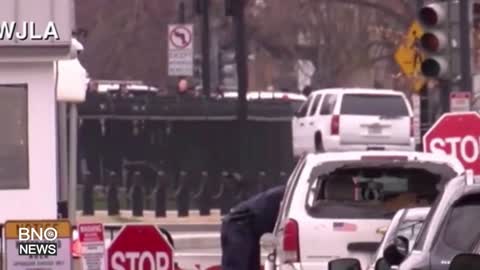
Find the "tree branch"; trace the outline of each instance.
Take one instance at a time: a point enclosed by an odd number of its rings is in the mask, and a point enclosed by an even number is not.
[[[390,8],[389,8],[384,5],[376,3],[371,2],[367,0],[336,0],[337,3],[352,4],[360,6],[362,6],[370,8],[377,10],[394,19],[403,26],[406,27],[411,23],[412,17],[413,16],[405,16],[406,14],[399,13]],[[382,1],[380,2],[384,2],[386,1]]]

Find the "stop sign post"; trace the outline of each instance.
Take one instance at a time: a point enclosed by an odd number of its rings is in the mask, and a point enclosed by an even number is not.
[[[423,144],[425,152],[440,153],[444,153],[457,158],[462,164],[466,170],[472,170],[475,175],[480,175],[480,114],[473,112],[464,112],[462,113],[447,113],[441,116],[428,132],[423,136]]]
[[[112,242],[107,252],[107,270],[173,270],[173,249],[169,242],[164,237],[160,230],[155,225],[126,225],[121,229],[116,237]]]

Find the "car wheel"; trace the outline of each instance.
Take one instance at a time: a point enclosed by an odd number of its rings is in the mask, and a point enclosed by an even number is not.
[[[315,138],[315,151],[318,153],[326,152],[325,151],[323,144],[322,137],[320,133],[316,133]]]

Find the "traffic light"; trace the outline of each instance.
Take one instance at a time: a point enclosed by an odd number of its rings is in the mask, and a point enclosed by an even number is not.
[[[222,50],[220,53],[220,80],[225,89],[235,91],[238,89],[238,83],[237,68],[236,63],[235,52],[231,50]]]
[[[424,32],[419,41],[421,47],[425,55],[425,57],[421,64],[421,70],[424,76],[434,78],[446,78],[449,74],[449,60],[448,56],[449,52],[449,42],[447,14],[447,5],[444,3],[432,3],[421,8],[418,15],[418,19],[424,30]]]

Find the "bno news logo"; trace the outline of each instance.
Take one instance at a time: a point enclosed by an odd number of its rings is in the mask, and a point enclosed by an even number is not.
[[[19,227],[18,230],[18,254],[21,256],[53,256],[57,255],[58,242],[57,240],[58,236],[58,232],[56,228],[52,227],[41,228],[29,227]]]

